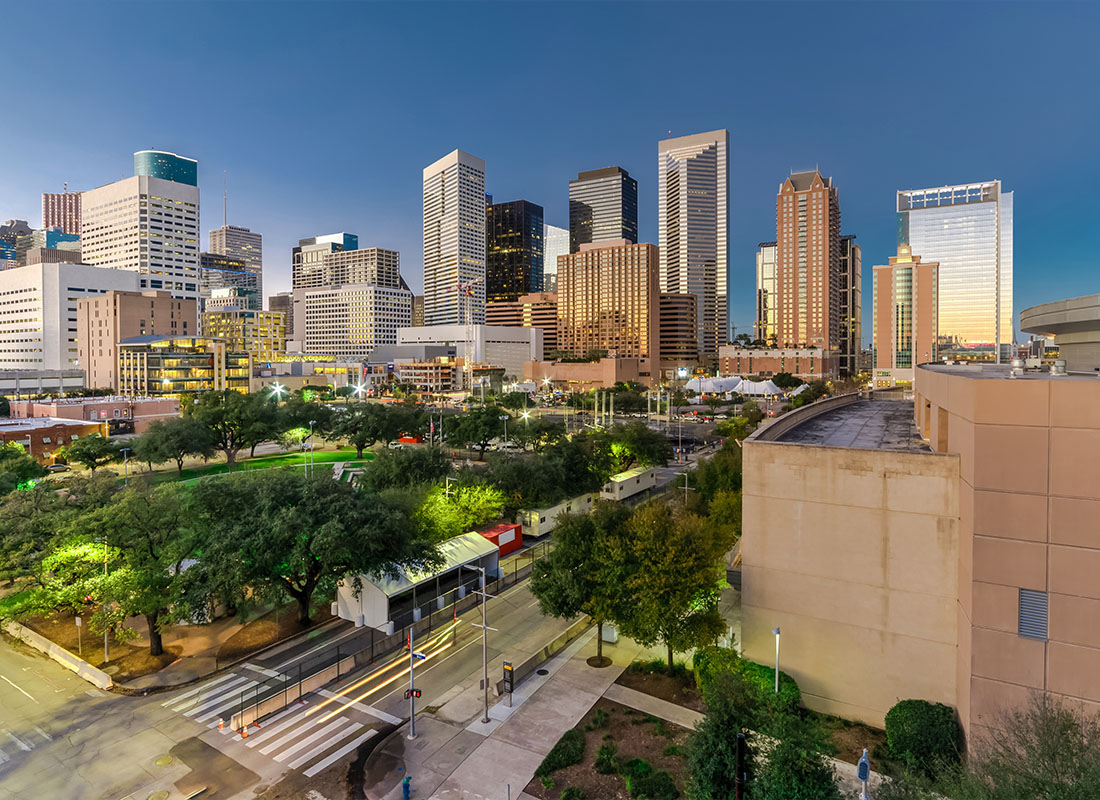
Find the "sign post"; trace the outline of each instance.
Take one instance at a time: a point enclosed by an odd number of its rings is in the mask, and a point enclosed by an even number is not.
[[[78,654],[82,656],[82,619],[80,616],[76,616],[74,619],[75,624],[77,628],[78,638]]]
[[[514,675],[513,666],[510,661],[503,661],[503,676],[504,690],[507,695],[507,706],[512,708],[512,694],[514,686]]]

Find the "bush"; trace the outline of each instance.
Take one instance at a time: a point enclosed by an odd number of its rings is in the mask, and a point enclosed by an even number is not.
[[[617,758],[617,747],[614,742],[608,739],[598,749],[594,763],[594,767],[597,773],[604,774],[614,774],[618,771]]]
[[[652,773],[652,768],[647,760],[640,758],[633,758],[621,765],[620,771],[624,778],[628,791],[633,793],[634,787],[638,781],[644,779]]]
[[[669,773],[662,770],[648,774],[634,781],[631,790],[631,797],[648,800],[675,800],[681,795]]]
[[[753,800],[841,800],[842,796],[836,784],[835,772],[820,749],[819,732],[795,717],[787,717],[762,759],[756,763],[757,775],[752,781],[751,794]]]
[[[929,775],[944,765],[959,763],[959,726],[953,710],[947,705],[914,699],[900,701],[892,707],[885,717],[887,745],[892,755],[914,770]]]
[[[683,756],[687,753],[682,746],[674,744],[670,744],[663,750],[663,755],[667,757],[676,757]]]
[[[587,795],[581,788],[572,786],[565,788],[560,796],[560,800],[587,800]]]
[[[774,693],[775,673],[774,668],[742,659],[733,649],[719,647],[707,647],[696,651],[693,660],[693,666],[696,682],[705,700],[719,674],[739,673],[753,689],[756,699],[771,712],[795,712],[801,706],[801,695],[796,680],[780,670],[779,694]]]
[[[585,739],[583,732],[574,728],[566,731],[539,765],[535,773],[536,777],[546,777],[559,770],[582,762],[584,753]]]

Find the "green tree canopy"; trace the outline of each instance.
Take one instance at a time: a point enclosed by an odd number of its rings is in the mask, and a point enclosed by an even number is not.
[[[452,473],[451,460],[437,447],[394,449],[393,450],[384,450],[377,453],[373,461],[365,466],[361,479],[361,484],[370,491],[380,492],[386,489],[409,487],[424,484],[433,484],[439,482]]]
[[[356,448],[358,458],[362,459],[364,450],[382,439],[385,433],[385,407],[376,403],[359,403],[349,406],[334,417],[332,431],[334,437]]]
[[[172,461],[176,464],[179,475],[181,476],[184,459],[188,456],[210,457],[215,451],[214,436],[210,429],[192,417],[178,417],[153,422],[145,432],[130,443],[135,457],[150,464]]]
[[[97,469],[110,463],[116,462],[122,459],[120,448],[115,442],[104,437],[99,432],[80,437],[67,447],[67,456],[69,460],[74,461],[86,467],[93,472]]]
[[[479,450],[479,458],[484,461],[484,455],[492,440],[502,435],[504,428],[504,423],[501,417],[504,413],[498,406],[489,406],[482,408],[476,408],[456,417],[447,431],[448,442],[469,443]]]
[[[15,442],[0,443],[0,494],[5,494],[14,490],[22,484],[26,484],[47,474],[47,470],[25,451],[22,445]]]
[[[185,415],[205,426],[211,433],[215,448],[225,454],[227,465],[231,468],[235,465],[237,455],[244,447],[251,447],[256,440],[260,403],[267,403],[257,392],[256,399],[229,389],[221,391],[210,391],[199,394],[185,409]]]

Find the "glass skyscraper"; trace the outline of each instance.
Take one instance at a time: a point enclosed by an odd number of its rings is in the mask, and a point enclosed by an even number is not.
[[[149,150],[134,152],[134,175],[158,178],[192,186],[197,186],[197,161],[193,159],[182,157],[170,152]]]
[[[938,353],[949,358],[1003,361],[1009,359],[1013,336],[1013,192],[1003,192],[1000,180],[986,182],[897,192],[898,244],[909,245],[914,256],[938,263]]]
[[[523,200],[488,205],[486,209],[486,299],[490,302],[514,302],[522,295],[543,290],[544,249],[543,239],[544,227],[542,206]]]
[[[557,275],[558,257],[562,255],[568,255],[570,251],[569,244],[569,230],[552,225],[544,224],[543,243],[544,254],[543,285],[543,292],[557,292]]]
[[[581,244],[623,240],[638,243],[638,223],[637,182],[622,167],[607,167],[602,169],[580,172],[577,178],[569,182],[570,253],[578,252]]]

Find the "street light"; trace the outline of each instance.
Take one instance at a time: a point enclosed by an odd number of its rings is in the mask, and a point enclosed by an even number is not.
[[[124,455],[124,485],[128,487],[128,453],[131,452],[131,448],[122,448],[120,452]]]
[[[361,383],[354,386],[354,393],[360,400],[365,389],[365,385]]]
[[[280,399],[284,391],[284,387],[276,381],[271,387],[272,394],[278,399]]]
[[[312,440],[313,436],[313,430],[316,420],[309,420],[310,429],[309,442],[310,442],[309,465],[309,473],[311,477],[314,463],[313,450],[314,445]]]
[[[775,636],[775,693],[779,694],[779,667],[780,645],[780,627],[772,628],[772,632]]]

